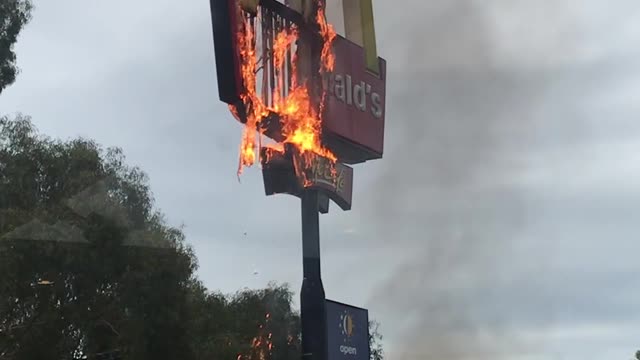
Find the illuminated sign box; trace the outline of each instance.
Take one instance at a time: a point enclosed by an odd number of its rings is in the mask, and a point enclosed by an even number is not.
[[[369,360],[370,356],[369,337],[369,327],[368,310],[352,306],[329,300],[326,300],[327,338],[327,348],[328,360]]]

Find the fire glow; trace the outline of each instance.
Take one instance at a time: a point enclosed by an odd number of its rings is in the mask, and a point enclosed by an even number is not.
[[[246,355],[238,354],[236,360],[266,360],[271,359],[273,349],[272,332],[266,332],[266,326],[269,322],[270,318],[270,314],[268,312],[265,316],[265,321],[264,325],[259,325],[259,334],[252,339],[250,353]]]
[[[256,15],[243,14],[242,21],[239,27],[238,42],[241,64],[241,72],[245,90],[241,98],[246,111],[246,120],[240,146],[238,173],[240,175],[245,167],[253,165],[259,159],[264,133],[261,122],[268,117],[276,115],[281,125],[281,141],[267,145],[274,150],[280,152],[284,152],[284,144],[292,144],[305,158],[310,165],[316,154],[336,162],[336,156],[321,144],[322,114],[327,89],[322,90],[319,107],[315,106],[310,94],[305,79],[298,84],[297,73],[298,69],[297,58],[292,49],[299,37],[296,26],[281,29],[273,34],[272,38],[267,41],[258,37],[257,24],[263,24],[260,12]],[[320,74],[325,74],[333,70],[335,59],[331,45],[336,35],[332,26],[327,23],[324,11],[319,10],[316,18],[323,43],[320,62]],[[270,90],[266,84],[266,66],[271,66],[271,75],[275,80]],[[261,69],[263,75],[260,92],[258,74]],[[238,118],[238,110],[230,105],[231,112]],[[262,56],[257,56],[260,49]]]

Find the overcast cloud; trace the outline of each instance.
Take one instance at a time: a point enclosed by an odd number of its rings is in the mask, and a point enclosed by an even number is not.
[[[635,0],[490,0],[374,1],[379,51],[389,62],[385,159],[357,166],[353,211],[342,214],[334,205],[332,213],[321,218],[324,281],[329,298],[370,308],[371,316],[381,321],[389,359],[629,359],[640,346],[640,247],[636,238],[640,224],[640,42],[640,3]],[[184,223],[188,241],[194,245],[200,262],[199,274],[209,288],[231,292],[243,287],[265,286],[272,279],[299,288],[301,277],[299,202],[291,197],[264,197],[259,170],[250,169],[239,184],[235,174],[240,127],[218,99],[208,1],[189,0],[177,2],[116,0],[104,1],[37,1],[32,23],[25,29],[16,48],[21,72],[16,83],[0,96],[0,114],[20,112],[30,115],[42,133],[61,138],[87,136],[106,146],[121,146],[130,161],[148,172],[157,203],[174,226]]]

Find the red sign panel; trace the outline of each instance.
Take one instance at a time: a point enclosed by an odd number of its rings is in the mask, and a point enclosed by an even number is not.
[[[354,155],[354,159],[346,162],[358,162],[381,157],[383,152],[386,86],[386,60],[379,58],[381,74],[377,75],[366,71],[364,48],[338,35],[334,41],[335,65],[333,73],[325,81],[327,95],[323,117],[324,133],[331,137],[336,136],[347,142],[357,146],[367,155]]]

